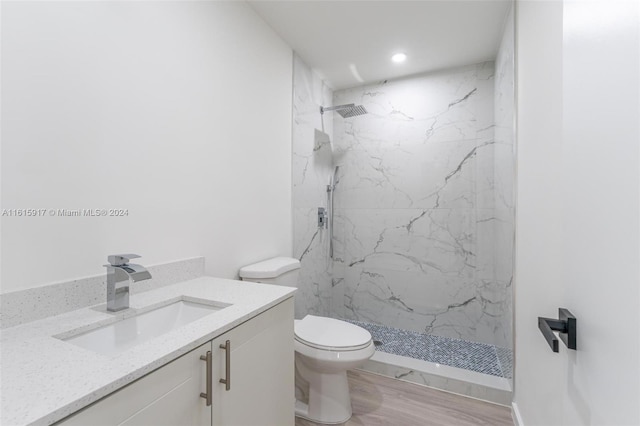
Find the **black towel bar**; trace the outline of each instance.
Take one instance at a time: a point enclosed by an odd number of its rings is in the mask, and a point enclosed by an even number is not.
[[[558,319],[549,319],[551,318],[538,317],[538,327],[547,341],[553,352],[559,352],[558,343],[558,339],[553,331],[558,331],[560,339],[562,340],[569,349],[576,350],[576,318],[566,308],[559,308]]]

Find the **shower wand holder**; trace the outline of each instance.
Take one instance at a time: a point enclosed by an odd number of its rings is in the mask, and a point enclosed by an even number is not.
[[[559,308],[558,313],[558,319],[553,319],[541,317],[538,317],[538,326],[539,328],[553,352],[559,352],[559,347],[558,340],[554,332],[558,330],[560,339],[564,342],[568,349],[576,350],[577,321],[571,312],[564,308]]]

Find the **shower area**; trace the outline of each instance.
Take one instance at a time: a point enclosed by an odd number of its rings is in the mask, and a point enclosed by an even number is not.
[[[332,90],[298,57],[294,57],[293,158],[294,255],[302,262],[299,289],[296,299],[296,317],[313,314],[348,320],[369,330],[377,346],[376,356],[362,368],[385,375],[501,402],[507,400],[512,374],[512,294],[514,222],[513,182],[514,176],[514,51],[512,29],[508,24],[495,60],[347,89]]]

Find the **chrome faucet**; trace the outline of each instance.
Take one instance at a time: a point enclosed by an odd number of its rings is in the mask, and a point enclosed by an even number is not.
[[[108,258],[109,265],[104,265],[107,269],[107,310],[113,312],[129,308],[129,289],[130,279],[134,282],[150,279],[151,275],[143,266],[129,263],[130,259],[138,258],[141,256],[134,254],[122,254],[118,255],[109,255]]]

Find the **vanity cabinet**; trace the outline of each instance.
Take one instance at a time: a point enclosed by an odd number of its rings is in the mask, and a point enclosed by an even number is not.
[[[290,299],[285,306],[274,308],[213,340],[213,375],[214,381],[212,426],[293,426],[295,397],[294,386],[294,342],[293,319],[293,300]],[[230,343],[230,365],[226,361],[226,350],[220,346],[225,346]],[[218,379],[230,379],[230,386],[228,390],[226,385]],[[230,368],[230,377],[226,376],[227,364]]]
[[[207,343],[95,403],[59,423],[64,426],[151,425],[209,425],[211,421],[211,408],[207,407],[204,399],[197,397],[206,384],[206,366],[199,356],[205,356],[210,349],[210,343]]]
[[[294,370],[293,297],[252,318],[205,344],[61,421],[57,425],[66,426],[106,425],[147,426],[205,425],[218,426],[294,426]],[[211,405],[207,405],[207,383],[209,379],[211,388]],[[207,355],[210,351],[211,365],[207,368]],[[207,377],[207,370],[212,374]]]

